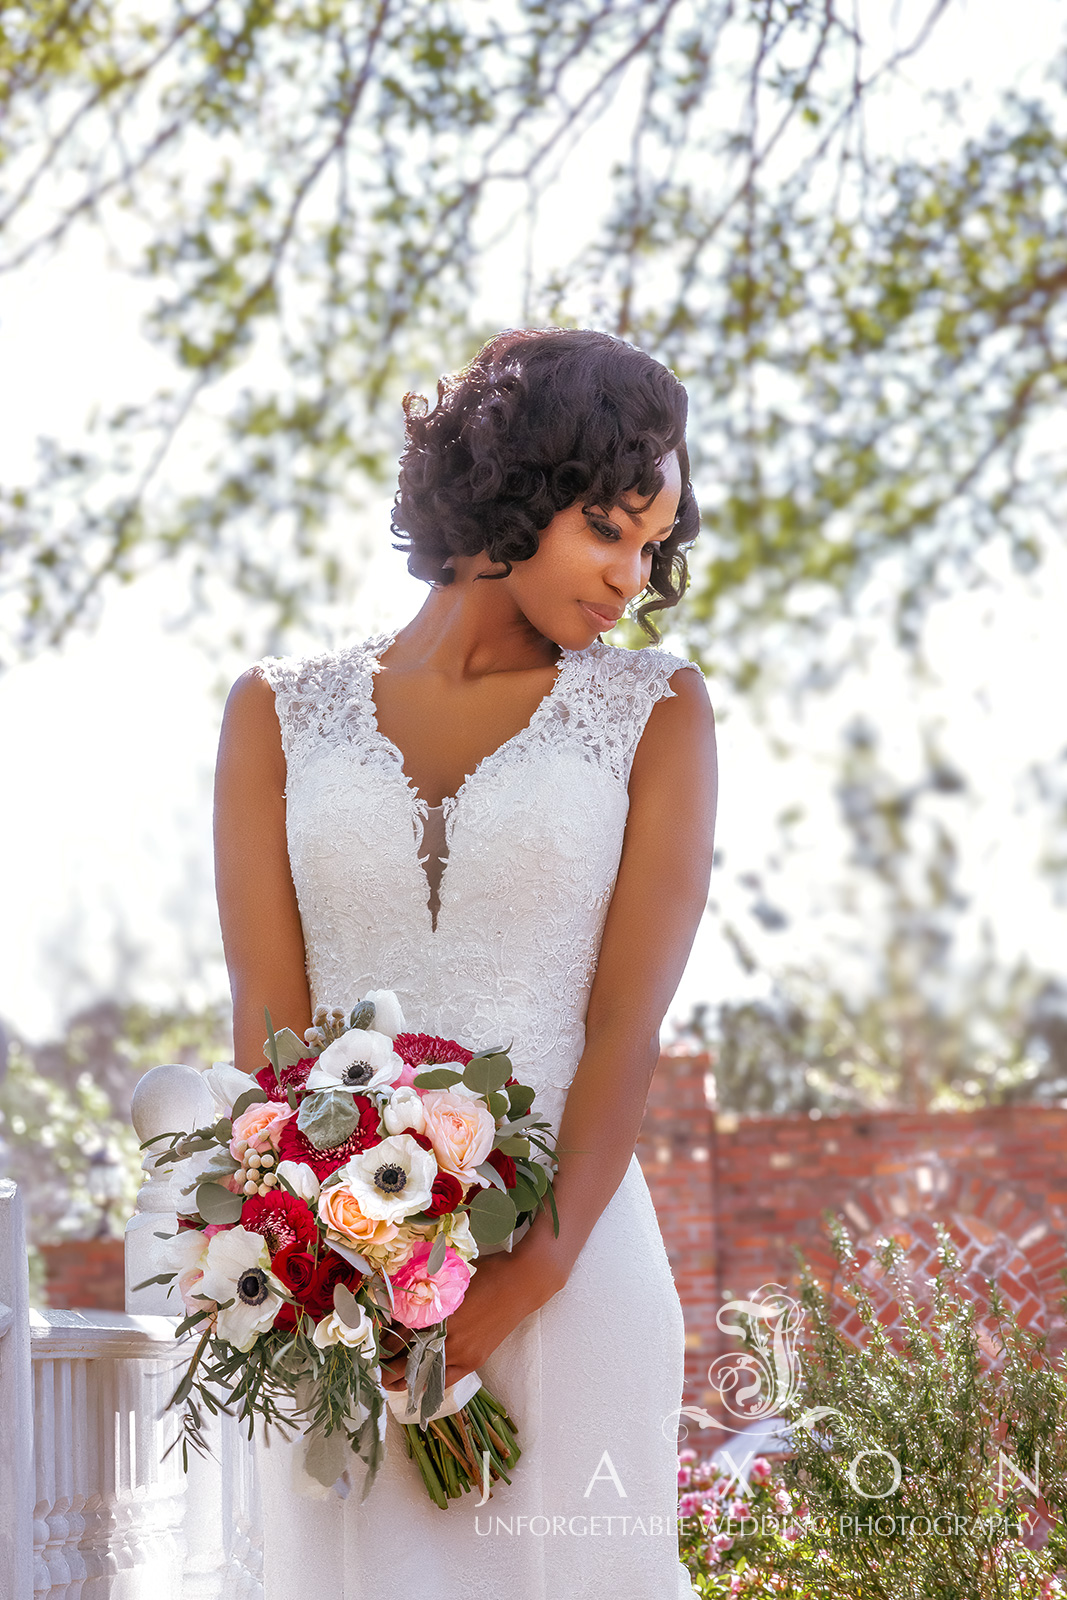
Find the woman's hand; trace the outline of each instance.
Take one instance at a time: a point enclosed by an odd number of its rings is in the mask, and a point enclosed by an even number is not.
[[[461,1303],[447,1320],[444,1387],[448,1387],[479,1367],[525,1317],[545,1303],[561,1286],[533,1252],[524,1255],[519,1242],[512,1253],[501,1251],[475,1260],[476,1269]],[[411,1331],[394,1322],[382,1333],[382,1387],[400,1392],[405,1386],[405,1368]]]

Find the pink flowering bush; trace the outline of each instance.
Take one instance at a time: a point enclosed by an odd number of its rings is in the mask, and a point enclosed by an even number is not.
[[[679,1551],[700,1596],[713,1600],[738,1594],[758,1600],[763,1597],[800,1596],[803,1591],[787,1586],[787,1579],[773,1570],[775,1546],[797,1538],[805,1507],[793,1511],[792,1500],[766,1457],[755,1457],[748,1470],[748,1484],[739,1483],[730,1467],[719,1467],[690,1447],[679,1452]]]

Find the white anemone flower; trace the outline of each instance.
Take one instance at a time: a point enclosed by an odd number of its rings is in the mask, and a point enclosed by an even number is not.
[[[403,1071],[403,1061],[393,1050],[391,1040],[384,1034],[372,1029],[349,1029],[321,1052],[308,1076],[307,1087],[309,1091],[341,1088],[361,1093],[390,1087]]]
[[[367,993],[364,997],[364,1001],[373,1003],[375,1007],[374,1026],[376,1031],[386,1035],[392,1040],[397,1034],[405,1031],[405,1020],[395,992],[386,990],[375,990]]]
[[[210,1090],[216,1111],[219,1115],[228,1116],[234,1102],[248,1089],[257,1087],[254,1078],[227,1062],[214,1062],[210,1068],[202,1073],[203,1081]]]
[[[384,1139],[349,1160],[338,1175],[355,1197],[360,1210],[369,1219],[398,1223],[424,1209],[431,1199],[433,1182],[439,1170],[434,1153],[423,1148],[410,1136],[404,1133]]]
[[[275,1291],[284,1288],[270,1270],[270,1256],[264,1236],[237,1225],[212,1235],[203,1264],[203,1277],[196,1289],[198,1293],[222,1306],[227,1301],[234,1302],[217,1312],[216,1335],[244,1353],[250,1350],[259,1335],[271,1326],[284,1300]]]

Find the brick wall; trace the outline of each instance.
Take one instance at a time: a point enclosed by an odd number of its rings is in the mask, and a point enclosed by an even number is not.
[[[722,1302],[776,1282],[795,1294],[799,1279],[792,1247],[797,1245],[821,1282],[832,1288],[839,1274],[821,1213],[829,1209],[848,1226],[877,1315],[892,1330],[900,1311],[873,1252],[875,1240],[891,1232],[904,1244],[920,1316],[926,1321],[930,1305],[922,1284],[935,1265],[934,1219],[944,1221],[961,1257],[956,1281],[986,1308],[980,1285],[991,1276],[1023,1322],[1048,1334],[1052,1353],[1067,1349],[1067,1326],[1058,1298],[1067,1291],[1061,1272],[1067,1268],[1067,1108],[1024,1106],[956,1114],[892,1112],[812,1118],[716,1116],[705,1092],[708,1057],[667,1051],[654,1077],[637,1152],[651,1190],[687,1321],[686,1403],[714,1409],[718,1394],[707,1372],[717,1355],[740,1348],[736,1339],[716,1328],[715,1311]],[[854,1312],[843,1318],[845,1333],[857,1338],[861,1325]],[[987,1360],[997,1359],[988,1324],[983,1338]]]
[[[96,1238],[41,1246],[40,1251],[45,1264],[47,1300],[50,1306],[57,1308],[89,1308],[121,1311],[125,1310],[124,1267],[124,1247],[122,1238]]]

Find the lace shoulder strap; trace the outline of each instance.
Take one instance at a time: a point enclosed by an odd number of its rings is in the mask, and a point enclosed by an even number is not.
[[[696,662],[653,647],[631,650],[595,641],[584,654],[588,664],[580,692],[585,720],[602,759],[606,759],[623,782],[628,782],[633,757],[653,706],[661,699],[675,696],[669,680],[680,668],[702,671]]]
[[[303,765],[314,741],[336,736],[360,683],[362,673],[369,671],[371,649],[375,641],[366,642],[313,655],[266,656],[254,664],[273,689],[287,767],[290,773]]]

